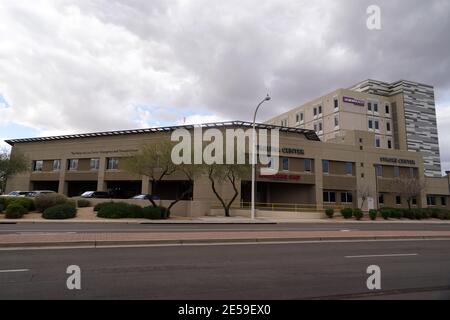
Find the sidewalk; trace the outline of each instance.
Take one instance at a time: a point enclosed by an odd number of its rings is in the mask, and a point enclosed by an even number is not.
[[[74,246],[93,247],[116,245],[137,245],[170,244],[215,243],[244,242],[252,243],[282,241],[315,241],[338,240],[376,240],[409,239],[450,239],[450,231],[351,231],[347,232],[337,231],[231,231],[225,232],[215,231],[213,232],[159,232],[137,233],[59,233],[12,234],[0,235],[0,248],[17,247],[43,247]]]

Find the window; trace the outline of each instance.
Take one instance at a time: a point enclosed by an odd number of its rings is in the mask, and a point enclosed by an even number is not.
[[[335,192],[325,191],[323,193],[323,201],[326,203],[335,203],[336,201],[336,194]]]
[[[319,132],[323,131],[323,127],[322,122],[319,122],[318,126],[319,128]]]
[[[54,160],[53,163],[53,171],[59,171],[61,168],[61,161],[59,160]]]
[[[300,121],[303,122],[304,120],[304,113],[301,113],[300,116]]]
[[[396,205],[401,205],[402,204],[402,200],[400,195],[399,197],[397,194],[396,198],[395,202],[396,200]]]
[[[391,126],[390,122],[387,122],[386,125],[386,129],[389,133],[391,130]]]
[[[374,112],[376,112],[377,114],[378,110],[378,104],[376,103],[374,103],[373,108],[374,108]]]
[[[287,158],[283,158],[282,161],[282,167],[283,171],[289,171],[289,159]]]
[[[312,170],[312,160],[310,159],[306,159],[304,160],[305,172],[311,172]]]
[[[281,126],[284,127],[288,127],[288,119],[285,119],[281,121]]]
[[[69,171],[73,171],[78,170],[78,159],[69,159],[68,162],[68,169]]]
[[[351,192],[342,192],[341,195],[341,203],[353,203],[353,197]]]
[[[346,162],[345,165],[345,173],[348,175],[352,175],[353,173],[353,163],[349,162]]]
[[[33,171],[39,172],[43,170],[43,162],[42,160],[38,160],[33,162]]]
[[[370,102],[368,102],[368,111],[372,111],[372,103]]]
[[[107,170],[116,170],[118,169],[119,159],[115,158],[108,158],[107,161]]]
[[[447,204],[447,202],[446,199],[447,201],[446,197],[441,197],[441,204],[442,206],[446,206]]]
[[[96,158],[92,158],[94,159],[90,159],[90,170],[97,171],[95,170],[99,170],[100,159]]]
[[[327,160],[322,160],[322,169],[324,174],[328,174],[329,172],[329,161]]]
[[[432,196],[427,196],[427,205],[430,206],[435,206],[436,204],[436,197]]]
[[[314,124],[314,131],[317,132],[319,131],[316,129],[318,129],[317,124]]]
[[[384,204],[384,194],[379,194],[379,196],[378,200],[379,204]]]
[[[375,140],[375,144],[376,148],[380,148],[381,146],[381,141],[380,137],[376,137]]]
[[[317,116],[317,108],[314,108],[313,111],[313,115],[316,116]]]
[[[396,166],[394,168],[394,177],[400,177],[400,168]]]
[[[369,129],[373,129],[373,120],[369,119],[368,124]]]
[[[390,140],[387,141],[388,145],[388,149],[392,149],[392,141]]]
[[[334,118],[334,123],[335,127],[339,127],[339,118],[340,117],[336,116]]]
[[[376,176],[378,177],[382,177],[383,176],[383,172],[382,167],[381,165],[376,165],[375,168],[376,172]]]
[[[377,120],[375,120],[374,123],[375,130],[379,130],[379,121]]]
[[[304,113],[298,113],[296,116],[296,123],[300,123],[304,121],[303,114]]]
[[[412,205],[416,206],[417,204],[417,199],[418,198],[414,197],[412,199]]]
[[[338,109],[339,108],[339,104],[338,99],[335,98],[334,101],[334,109]]]
[[[320,106],[319,105],[318,110],[319,115],[322,114],[322,106]]]
[[[409,175],[412,179],[413,178],[417,177],[417,168],[411,168],[413,167],[409,168]]]
[[[385,107],[385,112],[386,114],[390,114],[390,107],[391,106],[387,105]]]

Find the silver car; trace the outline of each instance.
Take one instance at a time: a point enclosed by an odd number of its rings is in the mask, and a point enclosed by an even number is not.
[[[3,196],[7,197],[24,197],[28,195],[29,191],[13,191],[11,192],[6,195]]]
[[[56,194],[56,192],[49,190],[39,190],[35,191],[32,191],[27,193],[26,197],[37,197],[41,195],[48,194]]]

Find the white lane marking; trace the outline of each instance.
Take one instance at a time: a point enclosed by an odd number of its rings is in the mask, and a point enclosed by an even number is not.
[[[418,256],[418,254],[417,253],[414,253],[410,254],[390,254],[372,255],[367,255],[349,256],[345,256],[345,258],[364,258],[381,257],[401,257],[414,256]]]
[[[70,234],[75,234],[78,232],[17,232],[17,234],[26,235],[53,235]]]
[[[87,249],[109,249],[132,248],[141,248],[164,247],[178,247],[215,246],[233,246],[240,245],[244,246],[255,245],[275,245],[298,244],[317,244],[340,243],[361,243],[384,242],[416,242],[450,241],[450,238],[436,238],[434,239],[379,239],[357,240],[318,240],[296,241],[282,241],[260,242],[235,242],[213,243],[183,243],[161,244],[149,244],[117,245],[101,245],[95,246],[91,245],[75,246],[62,246],[30,247],[12,247],[0,248],[0,251],[24,251],[47,250],[64,250]]]
[[[0,273],[12,273],[23,272],[27,272],[31,270],[28,269],[15,269],[11,270],[0,270]]]

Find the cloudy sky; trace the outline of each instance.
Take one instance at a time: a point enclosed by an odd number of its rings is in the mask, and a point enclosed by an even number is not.
[[[260,112],[261,121],[334,89],[348,86],[367,78],[389,81],[406,79],[435,85],[442,155],[445,168],[450,169],[450,34],[450,0],[369,0],[309,0],[238,0],[33,0],[1,0],[0,8],[0,139],[91,131],[170,125],[186,122],[199,122],[236,119],[250,120],[255,104],[269,92],[274,99]],[[382,30],[368,31],[366,8],[372,4],[379,5],[382,15]]]

